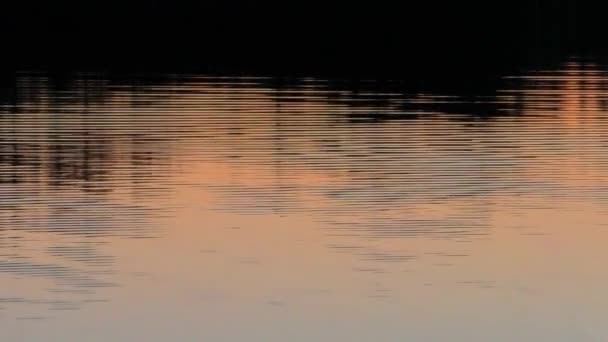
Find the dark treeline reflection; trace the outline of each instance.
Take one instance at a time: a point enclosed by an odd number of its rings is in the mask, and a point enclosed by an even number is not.
[[[3,2],[1,27],[6,33],[6,57],[16,63],[37,66],[49,64],[71,68],[76,64],[100,66],[157,67],[204,69],[236,68],[245,70],[322,71],[327,72],[339,69],[347,73],[371,71],[416,72],[422,67],[425,72],[446,66],[443,71],[464,68],[470,73],[482,68],[490,69],[519,60],[529,60],[531,51],[550,49],[602,48],[603,16],[608,7],[601,2],[565,0],[503,1],[498,2],[474,0],[459,1],[367,2],[331,3],[311,1],[280,2],[236,0],[232,1],[167,1],[163,0],[145,1],[46,1],[28,0]]]
[[[97,74],[76,74],[72,75],[23,73],[3,79],[5,86],[0,100],[2,105],[0,145],[1,183],[37,183],[56,188],[66,187],[101,194],[124,188],[145,192],[145,196],[168,192],[158,181],[173,170],[172,160],[177,152],[172,149],[197,140],[211,142],[218,136],[240,136],[247,130],[237,118],[248,112],[272,115],[255,124],[278,126],[276,143],[281,145],[281,126],[290,124],[282,113],[297,112],[303,118],[311,115],[317,121],[317,116],[326,113],[327,126],[315,126],[310,128],[325,130],[343,126],[343,120],[353,125],[378,125],[390,121],[426,119],[436,116],[449,120],[468,122],[494,119],[498,117],[542,114],[560,110],[577,96],[583,109],[605,110],[606,103],[601,96],[589,97],[607,86],[604,71],[593,64],[575,60],[556,76],[533,75],[526,77],[505,77],[486,82],[480,88],[459,86],[462,83],[416,83],[400,81],[385,82],[334,80],[259,78],[231,78],[212,76],[117,76]],[[527,92],[529,86],[542,87],[543,93]]]
[[[113,124],[120,125],[120,121],[113,122],[112,114],[96,111],[90,112],[89,108],[103,106],[107,100],[107,82],[99,79],[59,80],[38,75],[16,77],[13,87],[4,98],[2,114],[0,118],[2,122],[0,139],[2,147],[1,162],[10,167],[0,177],[2,182],[19,183],[26,175],[29,180],[48,180],[52,186],[73,186],[92,191],[107,191],[106,184],[115,185],[108,175],[115,165],[124,161],[133,166],[144,166],[155,159],[157,166],[162,163],[161,149],[150,143],[144,144],[135,134],[115,135],[112,129]],[[124,174],[124,181],[141,182],[154,179],[152,172],[147,173],[143,169],[141,174]],[[23,173],[24,169],[31,170],[33,174]],[[100,121],[109,127],[99,127]],[[40,172],[44,172],[46,177],[41,177]]]

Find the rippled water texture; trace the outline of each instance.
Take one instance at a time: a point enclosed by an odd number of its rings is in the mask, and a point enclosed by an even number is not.
[[[487,94],[406,90],[397,83],[339,82],[315,79],[232,78],[179,75],[144,75],[118,79],[98,74],[80,74],[64,78],[42,73],[19,73],[0,93],[0,340],[14,341],[608,341],[608,272],[604,265],[608,257],[608,68],[572,61],[553,69],[531,71],[505,77]]]

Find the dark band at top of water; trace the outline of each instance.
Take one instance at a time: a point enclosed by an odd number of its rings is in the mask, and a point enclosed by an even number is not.
[[[557,51],[596,52],[606,51],[603,42],[603,14],[608,8],[598,1],[551,0],[489,2],[477,0],[443,1],[332,3],[309,1],[278,3],[263,1],[164,1],[64,1],[9,1],[2,4],[0,27],[5,33],[3,70],[18,67],[51,67],[71,70],[79,67],[100,68],[183,70],[210,72],[228,70],[251,73],[366,74],[387,76],[452,72],[463,70],[462,74],[484,75],[519,65],[533,59],[543,59]]]

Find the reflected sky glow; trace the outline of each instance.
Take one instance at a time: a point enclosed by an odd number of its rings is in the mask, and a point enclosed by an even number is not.
[[[8,341],[167,341],[303,341],[326,340],[512,341],[517,340],[596,341],[608,338],[606,326],[608,274],[601,265],[608,257],[604,242],[608,237],[608,125],[606,120],[608,76],[603,66],[570,62],[559,68],[506,77],[493,95],[414,93],[393,86],[336,84],[326,80],[302,79],[285,84],[271,78],[227,78],[192,76],[135,77],[121,80],[85,73],[61,82],[44,74],[22,73],[16,78],[15,87],[0,100],[0,337]]]

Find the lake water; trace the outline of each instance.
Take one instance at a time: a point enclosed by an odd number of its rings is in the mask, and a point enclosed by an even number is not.
[[[339,81],[310,78],[292,79],[159,74],[118,77],[94,73],[62,75],[25,71],[5,80],[0,99],[0,341],[608,341],[608,269],[608,139],[608,67],[571,58],[562,64],[504,75],[491,90],[465,92],[406,87],[399,81]],[[463,87],[476,81],[461,79]]]

